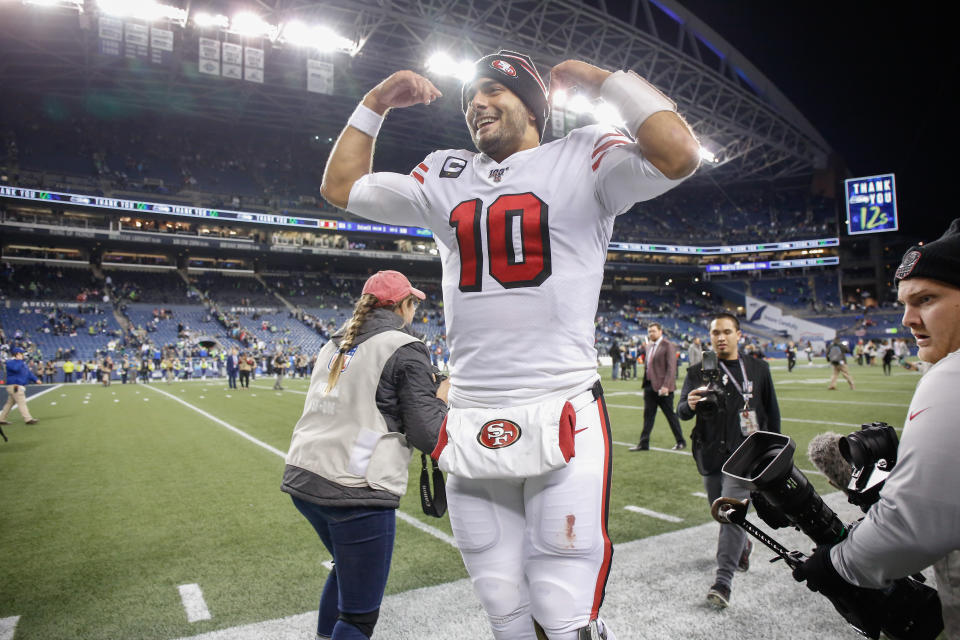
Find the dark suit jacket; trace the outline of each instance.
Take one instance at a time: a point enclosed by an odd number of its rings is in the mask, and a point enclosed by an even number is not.
[[[646,379],[648,371],[652,387],[657,391],[666,386],[670,393],[676,391],[676,372],[677,368],[676,347],[666,337],[662,337],[659,346],[654,350],[652,361],[649,354],[653,348],[653,343],[644,344],[645,355],[645,371],[644,376]]]

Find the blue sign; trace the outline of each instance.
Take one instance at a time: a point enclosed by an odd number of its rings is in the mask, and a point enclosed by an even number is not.
[[[894,174],[879,175],[845,180],[845,189],[848,235],[898,230],[898,223],[896,201],[896,191]]]

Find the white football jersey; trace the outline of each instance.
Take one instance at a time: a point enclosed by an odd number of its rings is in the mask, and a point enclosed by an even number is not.
[[[442,286],[451,375],[450,405],[458,407],[506,407],[586,390],[596,380],[595,319],[605,260],[615,218],[637,202],[657,197],[682,181],[669,179],[642,157],[631,139],[613,129],[594,125],[575,130],[565,137],[512,155],[499,164],[484,154],[465,150],[434,151],[408,175],[382,172],[368,174],[353,184],[347,210],[363,217],[385,223],[424,227],[432,231],[443,263]]]

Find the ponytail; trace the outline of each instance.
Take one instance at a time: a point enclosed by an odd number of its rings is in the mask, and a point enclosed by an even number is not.
[[[330,392],[338,382],[346,354],[353,346],[360,329],[369,313],[380,302],[373,294],[363,294],[356,304],[351,318],[348,322],[337,354],[331,363],[325,394]]]

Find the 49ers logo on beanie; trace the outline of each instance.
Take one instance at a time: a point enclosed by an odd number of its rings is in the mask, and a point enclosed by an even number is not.
[[[507,62],[501,59],[496,59],[491,62],[491,66],[499,71],[504,74],[511,77],[516,77],[517,73],[515,68]]]
[[[505,419],[498,419],[487,422],[482,426],[477,435],[477,440],[484,447],[490,449],[497,449],[506,447],[511,445],[518,441],[521,436],[521,429],[515,422]]]
[[[469,102],[473,99],[477,88],[476,80],[480,78],[488,78],[500,83],[516,95],[534,115],[540,139],[542,140],[550,111],[547,96],[547,87],[529,56],[511,51],[503,50],[486,56],[474,62],[474,78],[463,85],[461,93],[462,109],[466,115]]]
[[[910,247],[903,257],[902,261],[895,274],[896,283],[909,278],[926,278],[939,281],[960,288],[960,217],[953,220],[946,232],[937,240],[921,245],[917,245]]]
[[[895,274],[895,279],[899,280],[908,277],[920,260],[922,254],[918,251],[914,250],[908,252],[904,255],[903,259]]]

